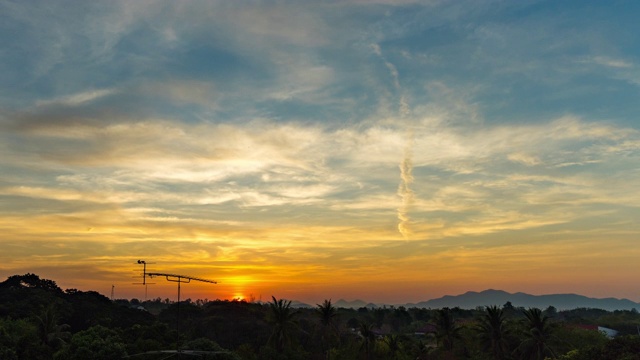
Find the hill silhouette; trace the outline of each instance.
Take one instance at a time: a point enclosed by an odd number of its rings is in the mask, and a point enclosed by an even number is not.
[[[595,308],[610,311],[640,309],[640,304],[627,299],[607,298],[593,298],[575,294],[559,294],[533,295],[520,292],[512,293],[500,290],[489,289],[484,291],[478,292],[470,291],[460,295],[453,296],[449,295],[434,299],[417,303],[413,306],[424,308],[459,307],[463,309],[473,309],[479,306],[502,305],[510,301],[513,306],[528,308],[532,307],[545,308],[549,306],[553,306],[560,310],[566,310],[578,308]]]
[[[522,292],[512,293],[500,290],[489,289],[479,292],[470,291],[459,295],[447,295],[439,298],[423,301],[417,303],[393,304],[397,306],[437,309],[447,307],[451,308],[458,307],[462,309],[474,309],[478,307],[496,305],[501,306],[509,302],[515,307],[529,308],[533,307],[542,309],[552,306],[559,310],[569,310],[579,308],[590,308],[610,311],[640,309],[640,304],[627,299],[607,298],[593,298],[576,294],[557,294],[535,295],[527,294]],[[341,299],[334,304],[338,307],[356,309],[361,307],[374,308],[392,305],[390,304],[375,304],[360,300],[349,301]]]

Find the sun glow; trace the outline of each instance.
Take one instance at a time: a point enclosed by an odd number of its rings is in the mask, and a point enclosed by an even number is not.
[[[247,291],[250,290],[251,285],[256,280],[249,276],[243,275],[239,275],[237,276],[232,276],[222,279],[221,278],[221,283],[228,287],[225,292],[229,294],[227,298],[231,300],[248,301]]]
[[[255,282],[256,280],[249,276],[243,275],[238,275],[236,276],[231,276],[220,279],[220,283],[234,288],[239,290],[248,286]]]

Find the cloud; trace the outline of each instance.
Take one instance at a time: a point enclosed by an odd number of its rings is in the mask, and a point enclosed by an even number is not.
[[[414,201],[414,194],[411,186],[414,180],[413,173],[412,175],[413,169],[411,150],[406,148],[405,149],[405,154],[400,166],[400,173],[401,181],[397,191],[402,200],[402,203],[398,209],[398,221],[399,219],[398,229],[405,239],[408,239],[411,234],[409,213]]]
[[[513,153],[515,154],[510,154],[508,155],[508,159],[515,162],[521,163],[528,166],[534,166],[540,164],[540,160],[535,157],[526,154],[520,153]]]
[[[196,80],[168,80],[142,83],[133,91],[139,95],[147,97],[156,97],[161,99],[165,99],[177,104],[194,104],[209,108],[214,108],[218,97],[213,83]]]
[[[116,92],[112,89],[100,89],[96,90],[90,90],[75,94],[70,95],[60,98],[49,100],[36,101],[36,107],[57,106],[78,106],[113,94]]]
[[[301,46],[316,46],[323,45],[327,40],[324,35],[330,30],[321,17],[313,16],[313,12],[309,11],[309,8],[303,8],[299,5],[279,5],[273,6],[239,7],[229,12],[234,22],[241,24],[244,31],[248,35],[255,37],[260,41],[271,41],[275,40],[279,43],[289,44]]]
[[[623,167],[614,174],[604,166],[611,161],[632,162],[640,144],[637,131],[604,123],[588,122],[572,116],[536,124],[459,127],[429,117],[414,123],[413,166],[398,170],[398,160],[406,157],[404,121],[385,121],[363,129],[362,125],[337,129],[299,123],[278,123],[263,119],[252,122],[251,126],[208,123],[191,124],[166,120],[123,122],[111,125],[51,123],[44,132],[14,132],[29,151],[12,153],[12,166],[32,164],[51,169],[52,175],[40,174],[31,178],[28,185],[19,185],[20,179],[10,180],[0,191],[3,195],[68,203],[100,204],[95,210],[69,210],[69,216],[80,221],[78,229],[114,227],[99,209],[120,208],[114,218],[146,227],[161,223],[192,235],[185,227],[197,225],[201,217],[193,206],[208,206],[210,211],[228,213],[218,221],[229,231],[234,228],[244,234],[246,223],[234,217],[246,210],[266,223],[287,218],[290,212],[302,211],[299,215],[359,227],[358,211],[367,219],[371,215],[392,232],[395,210],[411,208],[416,240],[527,229],[574,221],[580,212],[575,209],[598,204],[633,204],[633,184],[624,181],[629,172]],[[411,200],[395,197],[399,174],[410,187]],[[604,172],[618,185],[612,190],[597,180]],[[588,166],[582,172],[575,173],[574,166]],[[78,141],[69,143],[70,133]],[[269,213],[258,213],[269,207]]]
[[[629,62],[624,60],[601,56],[597,56],[590,60],[596,64],[614,68],[621,68],[626,69],[634,67],[632,63]]]

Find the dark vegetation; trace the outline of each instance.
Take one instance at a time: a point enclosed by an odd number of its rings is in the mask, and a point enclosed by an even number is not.
[[[543,310],[534,308],[526,309],[513,307],[510,303],[471,310],[457,308],[429,309],[396,307],[351,309],[335,308],[329,299],[313,308],[293,309],[290,301],[273,298],[269,303],[253,303],[241,301],[184,301],[179,304],[158,298],[150,301],[128,300],[113,301],[94,291],[61,290],[54,281],[42,279],[33,274],[11,276],[0,284],[0,359],[165,359],[179,355],[160,351],[182,349],[182,358],[209,359],[396,359],[465,359],[486,360],[493,359],[640,360],[640,316],[637,311],[608,311],[584,308],[558,312],[552,307]],[[593,328],[593,324],[617,330],[619,334],[612,340]],[[179,330],[176,322],[179,311]]]

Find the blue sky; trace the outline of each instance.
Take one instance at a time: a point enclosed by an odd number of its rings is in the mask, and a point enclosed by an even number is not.
[[[0,239],[5,246],[0,269],[3,276],[32,271],[70,287],[106,289],[116,282],[123,296],[140,296],[127,279],[140,257],[165,269],[221,280],[213,294],[194,287],[194,297],[277,296],[307,300],[365,297],[373,301],[417,301],[449,293],[496,288],[537,293],[578,292],[586,295],[640,298],[632,274],[639,273],[637,242],[640,195],[640,103],[639,2],[629,1],[352,1],[293,2],[143,1],[46,2],[4,1],[0,6]]]

